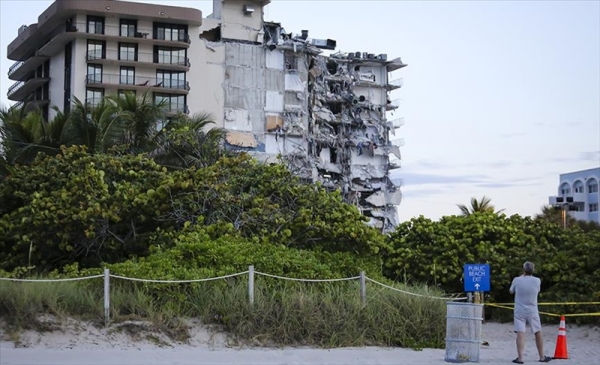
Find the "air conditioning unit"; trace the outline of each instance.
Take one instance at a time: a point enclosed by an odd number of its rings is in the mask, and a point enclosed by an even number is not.
[[[250,4],[245,4],[243,10],[245,15],[251,15],[255,10],[254,6]]]
[[[336,41],[331,39],[313,39],[312,42],[313,45],[320,49],[335,50],[336,46]]]

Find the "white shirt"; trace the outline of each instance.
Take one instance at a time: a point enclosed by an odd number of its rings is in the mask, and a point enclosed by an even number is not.
[[[537,298],[540,291],[541,281],[539,278],[528,275],[524,275],[513,279],[510,289],[510,293],[515,293],[515,299],[514,301],[515,305],[515,314],[538,314]]]

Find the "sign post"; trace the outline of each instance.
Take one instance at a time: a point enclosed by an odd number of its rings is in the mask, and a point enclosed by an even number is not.
[[[483,304],[483,292],[489,292],[491,288],[490,281],[490,268],[489,264],[464,264],[464,291],[468,293],[468,297],[471,298],[471,293],[474,293],[475,304]]]
[[[489,264],[464,264],[464,289],[466,293],[473,292],[477,293],[482,292],[490,292],[490,268]]]

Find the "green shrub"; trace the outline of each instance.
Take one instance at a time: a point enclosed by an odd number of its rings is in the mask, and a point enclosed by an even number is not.
[[[247,277],[217,282],[207,282],[188,287],[186,294],[175,300],[171,297],[156,297],[156,289],[137,283],[129,283],[127,287],[112,284],[111,289],[111,318],[113,323],[135,320],[142,320],[151,323],[150,329],[163,332],[175,340],[185,340],[188,336],[188,329],[183,320],[190,317],[201,319],[203,323],[214,325],[230,334],[239,343],[268,346],[308,346],[331,347],[366,346],[443,347],[445,328],[445,301],[406,295],[368,284],[366,305],[361,304],[358,282],[324,283],[291,283],[256,277],[254,305],[248,304]],[[0,316],[15,327],[49,330],[39,318],[40,314],[53,314],[60,319],[66,316],[91,320],[99,326],[103,324],[102,285],[68,282],[64,283],[10,283],[0,286]],[[436,290],[428,294],[441,295]],[[415,288],[404,288],[415,292]]]
[[[493,213],[477,213],[466,216],[449,216],[435,222],[423,217],[416,218],[402,224],[389,238],[391,249],[384,257],[385,274],[389,277],[402,279],[415,283],[426,283],[437,286],[445,291],[454,293],[463,291],[462,277],[464,263],[489,263],[491,267],[491,290],[486,301],[497,302],[512,302],[513,297],[508,291],[513,278],[521,274],[524,261],[533,261],[536,265],[536,275],[542,279],[542,290],[539,301],[577,302],[598,301],[600,290],[600,257],[591,253],[600,252],[600,233],[596,231],[585,232],[576,227],[568,230],[542,220],[534,220],[528,217],[498,215]],[[600,306],[557,307],[545,307],[541,310],[560,314],[600,312]],[[576,320],[580,322],[598,321],[593,316]],[[506,310],[492,308],[485,312],[489,315]]]

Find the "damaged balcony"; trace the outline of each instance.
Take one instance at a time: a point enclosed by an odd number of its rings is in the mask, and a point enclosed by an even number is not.
[[[389,121],[388,120],[386,124],[389,129],[396,129],[402,127],[405,123],[405,121],[403,117],[395,119]]]
[[[9,69],[8,74],[9,79],[16,81],[20,80],[24,77],[30,72],[34,70],[39,66],[43,64],[50,57],[42,56],[35,55],[24,61],[18,61],[13,64]]]
[[[85,81],[86,85],[108,89],[130,90],[143,91],[166,92],[174,94],[188,94],[190,89],[189,82],[182,80],[176,80],[160,79],[148,77],[138,77],[110,74],[94,74],[90,75],[87,75]]]
[[[393,60],[392,60],[387,63],[387,70],[388,72],[392,72],[402,68],[408,66],[408,64],[403,63],[401,59],[402,58],[397,58]]]
[[[388,101],[386,107],[386,111],[391,111],[399,108],[401,104],[401,99],[396,99],[394,100]]]
[[[389,180],[393,187],[397,189],[401,187],[404,183],[404,179],[400,178],[390,178]]]
[[[389,141],[389,145],[392,146],[400,147],[404,146],[404,139],[402,138],[397,138]]]
[[[139,66],[160,67],[162,69],[181,71],[189,71],[190,65],[189,58],[176,56],[161,57],[157,54],[138,52],[129,52],[113,50],[109,50],[104,52],[100,50],[92,50],[87,52],[86,57],[86,61],[90,62],[91,61],[96,64],[112,64],[122,66],[130,66],[134,67]]]
[[[391,191],[385,190],[381,190],[372,194],[364,200],[375,207],[396,206],[401,203],[402,197],[400,190]]]
[[[403,79],[401,78],[399,79],[393,80],[389,82],[388,83],[386,86],[387,91],[392,91],[400,88],[403,87]]]
[[[401,158],[395,155],[390,157],[388,161],[388,171],[396,169],[401,168]],[[397,148],[399,147],[394,147]]]

